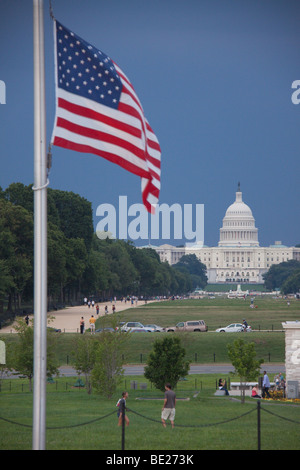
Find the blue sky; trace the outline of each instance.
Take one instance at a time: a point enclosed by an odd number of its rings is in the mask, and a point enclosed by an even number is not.
[[[300,243],[299,191],[300,106],[292,103],[292,82],[300,79],[300,2],[292,0],[132,0],[52,0],[55,17],[66,26],[113,58],[129,77],[142,103],[146,115],[159,140],[162,150],[162,170],[160,204],[205,204],[204,242],[211,247],[217,245],[225,211],[234,200],[239,180],[245,201],[251,208],[257,224],[260,246],[267,246],[278,240],[289,246]],[[31,0],[0,0],[0,79],[6,83],[6,104],[0,104],[0,185],[4,190],[11,182],[33,183],[33,33]],[[96,210],[100,204],[109,203],[118,208],[119,196],[127,195],[129,205],[141,202],[140,178],[94,155],[82,154],[54,147],[50,183],[51,188],[76,192],[92,202],[95,227],[98,221]],[[47,137],[51,137],[55,111],[53,29],[48,4],[45,0],[45,50]],[[136,244],[146,244],[144,239]]]

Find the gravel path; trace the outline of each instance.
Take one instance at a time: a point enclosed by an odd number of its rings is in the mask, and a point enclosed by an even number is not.
[[[85,327],[89,329],[89,318],[93,315],[97,318],[101,316],[105,316],[105,307],[107,304],[108,310],[108,314],[112,314],[112,307],[114,303],[116,308],[115,312],[117,313],[125,310],[129,308],[138,308],[138,306],[145,305],[145,301],[138,301],[133,304],[129,301],[122,301],[110,302],[111,301],[104,303],[98,303],[99,307],[99,315],[97,315],[96,309],[96,305],[90,308],[86,305],[67,307],[64,309],[48,312],[48,317],[52,317],[54,319],[49,324],[50,327],[60,329],[64,332],[79,332],[80,319],[83,315],[85,322]],[[14,325],[2,327],[1,333],[15,333]],[[29,315],[29,319],[33,319],[33,315]]]

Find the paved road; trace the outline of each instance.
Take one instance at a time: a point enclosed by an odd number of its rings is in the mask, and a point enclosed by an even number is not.
[[[235,369],[229,364],[192,364],[190,368],[189,374],[218,374],[223,375],[233,371]],[[285,373],[285,364],[279,363],[273,363],[271,364],[264,364],[261,370],[261,374],[265,370],[270,374],[276,374],[280,372]],[[133,375],[142,376],[144,373],[144,364],[138,365],[130,365],[124,366],[124,375],[129,376]],[[73,377],[77,375],[76,371],[73,367],[69,366],[62,366],[59,368],[60,376]],[[18,375],[14,375],[11,373],[9,373],[2,378],[18,378]]]
[[[235,369],[229,364],[197,364],[195,365],[191,365],[189,374],[226,374],[233,371]],[[136,365],[124,366],[124,376],[135,375],[143,375],[144,371],[144,365]],[[262,374],[264,370],[271,374],[281,372],[285,373],[285,364],[275,364],[264,364],[261,370]],[[72,376],[76,375],[76,371],[72,367],[68,366],[61,366],[60,369],[60,374],[66,376]]]

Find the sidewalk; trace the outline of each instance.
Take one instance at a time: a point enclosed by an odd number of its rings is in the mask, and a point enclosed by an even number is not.
[[[96,305],[90,308],[86,305],[82,305],[73,307],[67,307],[64,309],[53,311],[47,313],[48,318],[54,318],[48,325],[50,327],[59,329],[63,332],[72,333],[80,332],[80,319],[83,315],[85,322],[85,329],[89,328],[89,319],[93,314],[96,319],[105,315],[105,307],[107,304],[108,310],[108,314],[112,314],[112,306],[115,305],[115,314],[130,308],[136,308],[145,305],[145,301],[134,302],[132,305],[130,301],[125,302],[124,300],[114,302],[98,303],[99,307],[99,315],[97,315],[96,309]],[[6,333],[15,333],[14,324],[4,327],[0,330],[1,334]],[[33,315],[29,315],[30,321],[33,317]]]

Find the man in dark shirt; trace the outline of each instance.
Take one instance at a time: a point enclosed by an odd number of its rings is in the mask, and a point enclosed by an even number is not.
[[[175,392],[171,389],[171,384],[167,383],[165,386],[165,396],[161,417],[163,427],[166,427],[166,420],[169,419],[171,423],[172,428],[174,428],[175,411],[176,403],[176,396]]]

